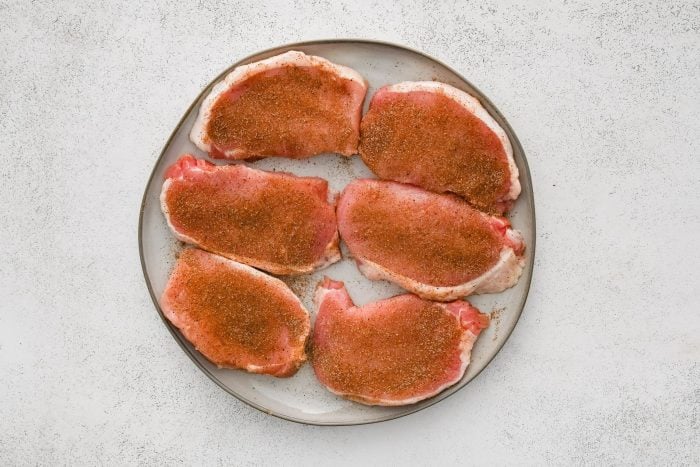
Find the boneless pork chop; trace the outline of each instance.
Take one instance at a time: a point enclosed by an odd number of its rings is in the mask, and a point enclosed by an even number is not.
[[[275,274],[303,274],[328,265],[340,259],[334,206],[328,200],[328,185],[325,180],[313,177],[298,177],[290,174],[266,172],[241,165],[218,166],[185,154],[167,170],[161,194],[161,208],[172,231],[181,240],[226,257]]]
[[[349,156],[357,153],[362,105],[367,89],[367,83],[357,72],[347,67],[335,64],[321,57],[310,56],[298,51],[292,51],[236,68],[214,87],[203,103],[190,135],[191,141],[215,158],[240,159],[280,156],[303,158],[323,153],[338,153]]]
[[[482,330],[489,326],[489,318],[467,302],[440,303],[423,300],[414,295],[405,294],[356,308],[342,283],[327,279],[319,286],[315,297],[318,310],[313,336],[312,364],[317,377],[331,392],[361,403],[372,405],[400,405],[411,404],[435,395],[460,380],[469,364],[472,346]]]
[[[283,282],[247,266],[195,248],[189,248],[182,251],[161,298],[160,305],[167,319],[180,330],[187,340],[210,361],[222,368],[242,369],[250,372],[268,374],[279,377],[292,376],[306,359],[305,345],[310,329],[309,315],[297,297]]]
[[[460,90],[441,82],[404,82],[382,88],[374,94],[368,112],[362,119],[360,151],[363,160],[378,177],[417,185],[432,191],[454,193],[464,198],[479,209],[498,214],[505,212],[520,193],[518,174],[510,142],[504,131],[475,98]]]
[[[363,179],[353,181],[344,190],[338,202],[337,214],[340,233],[363,274],[373,280],[386,279],[426,299],[449,301],[475,293],[489,293],[498,292],[514,285],[520,276],[524,265],[523,255],[524,244],[520,233],[509,228],[509,223],[505,218],[490,216],[473,208],[463,200],[453,195],[433,193],[411,185],[377,180]]]

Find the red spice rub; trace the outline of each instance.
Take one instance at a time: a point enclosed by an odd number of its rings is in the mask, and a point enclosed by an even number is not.
[[[169,171],[162,197],[163,209],[175,231],[205,249],[277,274],[304,273],[324,264],[328,259],[338,259],[337,236],[334,208],[327,200],[328,192],[326,181],[318,178],[304,178],[282,173],[271,173],[253,169],[240,165],[229,166],[197,165],[198,161],[190,156],[185,156]]]
[[[255,156],[280,155],[291,157],[301,157],[328,152],[337,152],[349,155],[356,152],[359,136],[353,117],[364,98],[364,89],[356,82],[341,78],[336,74],[324,68],[287,65],[279,68],[256,74],[219,97],[211,108],[211,116],[206,129],[212,148],[212,155],[219,156],[224,150],[239,149],[246,158]],[[361,96],[358,107],[357,95]]]
[[[339,229],[353,256],[363,261],[367,260],[421,283],[437,286],[454,286],[468,282],[490,270],[499,259],[504,243],[501,223],[493,223],[490,218],[455,196],[435,194],[409,185],[375,180],[356,180],[346,187],[338,202]]]
[[[161,299],[161,306],[166,316],[203,355],[220,367],[239,368],[254,372],[271,374],[277,376],[292,376],[305,359],[304,345],[310,330],[308,314],[293,293],[280,281],[248,267],[194,248],[188,248],[182,252]]]
[[[354,307],[342,283],[326,279],[319,289],[319,310],[314,330],[312,361],[318,379],[332,391],[357,401],[370,404],[397,405],[412,403],[433,395],[460,379],[468,362],[472,344],[482,329],[488,327],[488,318],[466,302],[442,304],[422,300],[413,295],[403,295],[372,303],[360,308]]]
[[[507,199],[510,186],[510,173],[506,153],[497,135],[481,120],[452,99],[438,91],[391,92],[385,88],[378,91],[372,100],[369,112],[362,119],[361,130],[360,155],[371,170],[381,178],[415,184],[432,191],[454,193],[463,197],[475,206],[488,212],[502,213],[508,206],[502,202]]]

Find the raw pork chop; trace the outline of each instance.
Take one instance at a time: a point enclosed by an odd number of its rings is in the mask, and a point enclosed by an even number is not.
[[[487,293],[498,292],[514,285],[520,276],[524,265],[523,255],[524,245],[520,233],[509,228],[509,223],[505,218],[489,216],[475,209],[456,196],[429,192],[413,186],[392,182],[365,179],[353,181],[345,188],[338,203],[337,215],[340,233],[364,275],[373,280],[386,279],[426,299],[449,301],[474,293]]]
[[[185,154],[168,170],[161,194],[161,206],[170,227],[178,239],[226,257],[275,274],[305,274],[340,260],[334,205],[328,202],[328,186],[325,180],[313,177],[299,177],[285,173],[274,173],[257,170],[241,165],[218,166]]]
[[[369,111],[362,119],[360,151],[363,160],[375,174],[381,178],[417,185],[432,191],[454,193],[463,197],[479,209],[498,214],[505,213],[521,191],[511,145],[507,135],[476,99],[464,92],[446,84],[437,82],[404,82],[382,88],[373,95]]]
[[[342,283],[326,279],[317,290],[315,297],[318,309],[313,336],[312,364],[317,377],[331,392],[361,403],[372,405],[402,405],[411,404],[435,395],[460,380],[469,364],[471,349],[481,330],[489,326],[489,318],[467,302],[438,303],[423,300],[411,294],[405,294],[356,308]]]
[[[309,315],[295,294],[282,282],[250,267],[195,248],[189,248],[182,251],[160,301],[163,313],[206,358],[221,368],[233,368],[280,377],[292,376],[306,359],[305,345],[310,329]]]
[[[306,55],[297,51],[289,52],[236,68],[214,87],[203,103],[190,135],[191,140],[201,149],[208,152],[213,158],[241,159],[271,156],[284,156],[292,158],[303,158],[323,153],[334,152],[349,156],[357,153],[362,105],[367,89],[366,81],[355,71],[347,67],[338,65],[320,57]]]

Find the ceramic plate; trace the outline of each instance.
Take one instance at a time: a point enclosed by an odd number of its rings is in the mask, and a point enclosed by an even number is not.
[[[322,425],[362,424],[389,420],[421,410],[457,392],[479,374],[494,357],[509,337],[523,309],[531,280],[535,243],[535,220],[533,195],[530,175],[524,153],[515,135],[503,116],[483,94],[455,71],[425,54],[392,44],[360,40],[328,40],[286,45],[252,55],[234,64],[213,80],[190,107],[172,134],[155,165],[144,194],[139,223],[139,243],[142,266],[147,285],[156,308],[167,328],[196,365],[213,381],[230,394],[262,411],[291,421]],[[499,294],[473,296],[468,299],[485,313],[492,313],[492,324],[479,338],[473,350],[471,363],[461,381],[433,398],[409,406],[388,408],[365,406],[334,396],[317,382],[310,365],[306,364],[293,378],[282,379],[217,368],[200,355],[163,316],[157,301],[163,290],[177,253],[183,247],[170,233],[160,209],[159,198],[164,172],[181,154],[186,152],[205,157],[187,138],[203,99],[214,85],[235,67],[282,53],[289,50],[298,50],[323,57],[356,70],[369,81],[365,110],[374,91],[384,85],[404,81],[437,80],[453,85],[476,97],[505,130],[511,140],[522,186],[522,193],[509,214],[513,226],[522,232],[527,246],[525,269],[517,286]],[[372,282],[363,277],[350,259],[346,259],[310,276],[286,281],[300,297],[313,317],[314,309],[311,301],[315,284],[325,275],[344,281],[354,301],[359,305],[401,293],[400,289],[385,282]],[[373,177],[359,157],[347,158],[333,154],[299,161],[280,158],[270,158],[250,164],[259,169],[289,171],[301,176],[319,176],[328,180],[332,190],[339,192],[352,178]]]

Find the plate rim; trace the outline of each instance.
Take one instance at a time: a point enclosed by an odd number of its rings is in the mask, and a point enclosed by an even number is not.
[[[185,111],[163,146],[159,156],[156,160],[146,183],[140,207],[138,226],[138,244],[141,267],[149,294],[157,312],[171,335],[188,357],[205,375],[225,392],[251,407],[280,419],[309,426],[350,426],[374,424],[405,417],[431,407],[457,393],[479,376],[493,361],[500,352],[514,331],[523,313],[531,287],[536,248],[536,211],[534,197],[534,188],[527,158],[518,137],[505,117],[484,93],[455,69],[430,55],[414,48],[386,41],[357,38],[340,38],[336,39],[322,39],[289,43],[257,51],[238,60],[221,72],[208,83],[194,99]],[[513,325],[486,363],[468,382],[463,385],[434,396],[400,414],[390,414],[373,420],[354,422],[310,421],[283,414],[266,408],[255,402],[250,400],[228,388],[201,363],[185,343],[174,327],[166,318],[154,292],[145,262],[143,242],[143,228],[144,214],[148,193],[158,168],[167,150],[187,118],[206,93],[232,70],[257,56],[291,48],[338,43],[351,44],[379,45],[401,49],[425,57],[452,72],[476,92],[478,101],[487,103],[505,125],[505,130],[511,140],[511,144],[519,151],[522,156],[525,175],[530,182],[530,189],[527,197],[531,207],[532,241],[528,248],[530,252],[525,266],[528,277]]]

